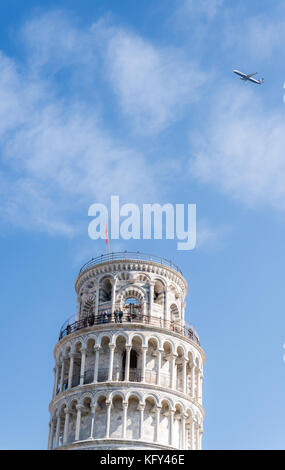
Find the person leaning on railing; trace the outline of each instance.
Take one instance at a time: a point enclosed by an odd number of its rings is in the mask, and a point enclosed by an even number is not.
[[[118,310],[114,312],[115,322],[118,323],[120,319],[120,313]]]

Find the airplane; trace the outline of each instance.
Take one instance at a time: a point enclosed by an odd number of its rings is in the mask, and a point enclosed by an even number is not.
[[[257,74],[257,72],[252,74],[248,74],[248,75],[237,70],[234,70],[232,71],[241,77],[239,78],[245,82],[248,81],[250,81],[257,84],[262,84],[264,80],[263,78],[259,79],[259,80],[252,78],[253,76]]]

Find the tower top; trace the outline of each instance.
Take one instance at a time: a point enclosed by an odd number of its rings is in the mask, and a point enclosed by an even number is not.
[[[61,329],[58,341],[54,349],[55,365],[55,380],[52,400],[50,404],[51,422],[48,448],[88,449],[200,449],[203,429],[202,387],[203,367],[205,356],[194,328],[185,322],[187,283],[177,265],[164,258],[137,252],[124,252],[106,254],[92,259],[81,268],[75,283],[77,307],[77,313],[66,321]]]
[[[81,267],[75,283],[75,288],[77,293],[82,284],[83,278],[88,271],[88,273],[95,268],[102,273],[107,272],[115,271],[124,269],[129,271],[147,271],[159,274],[162,270],[166,270],[172,273],[179,278],[179,283],[183,283],[183,288],[186,297],[188,286],[180,268],[171,261],[165,258],[150,254],[142,253],[138,251],[136,252],[131,252],[126,251],[122,252],[113,252],[109,254],[101,254],[101,255],[91,259]]]

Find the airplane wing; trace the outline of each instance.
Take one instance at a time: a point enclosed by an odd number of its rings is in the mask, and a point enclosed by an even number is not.
[[[247,78],[249,78],[257,74],[259,72],[257,72],[250,74],[246,75]]]

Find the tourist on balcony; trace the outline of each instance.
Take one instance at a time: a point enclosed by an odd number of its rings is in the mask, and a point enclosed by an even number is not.
[[[119,311],[115,311],[114,314],[116,324],[117,323],[120,321],[120,312]]]
[[[122,323],[123,313],[121,309],[119,312],[119,319],[120,323]]]

